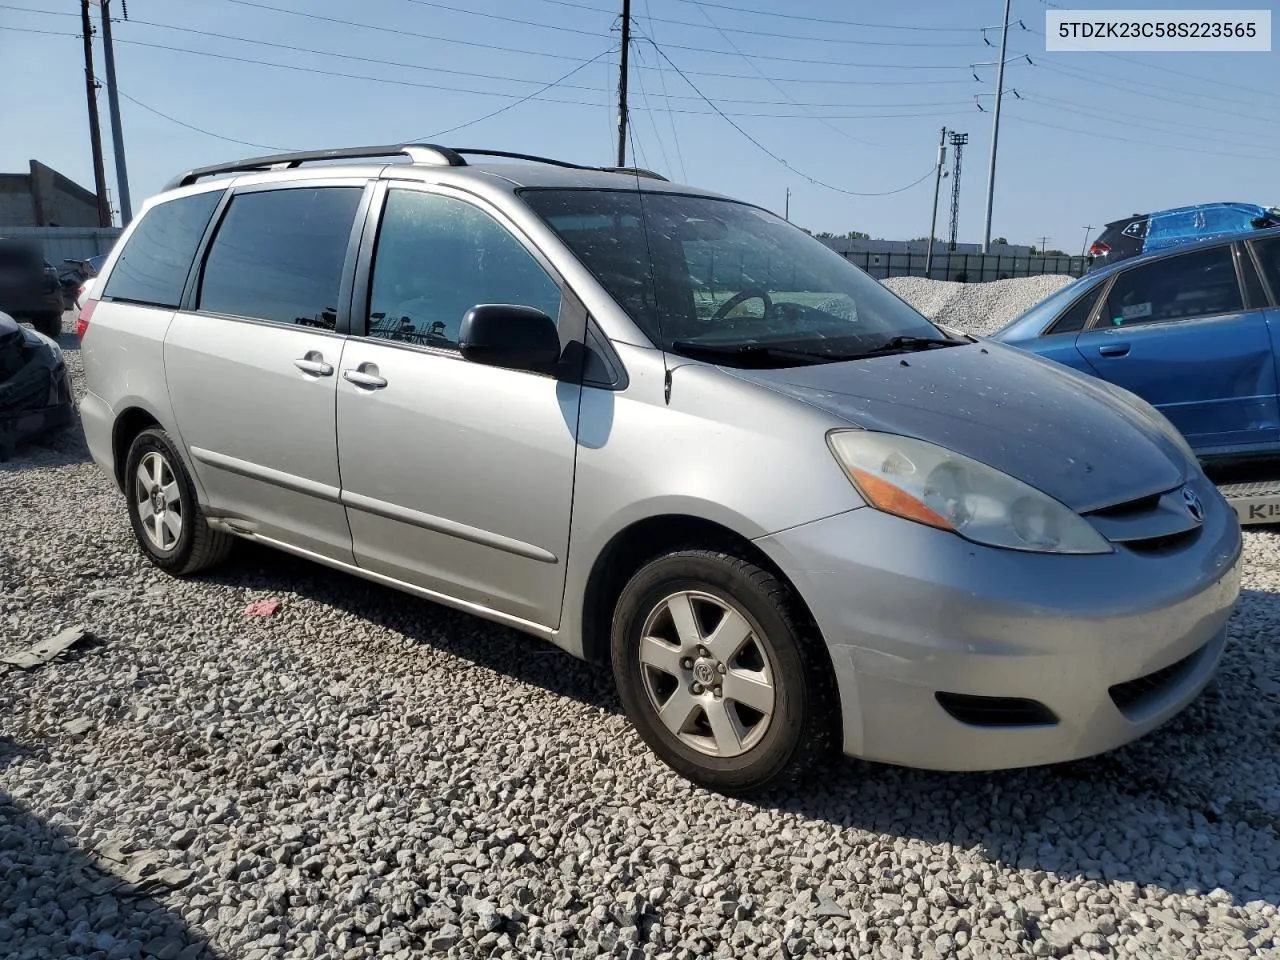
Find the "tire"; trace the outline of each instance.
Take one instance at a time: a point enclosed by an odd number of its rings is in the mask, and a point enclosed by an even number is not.
[[[192,480],[171,439],[161,428],[149,428],[138,434],[129,448],[123,479],[129,515],[134,534],[143,553],[154,565],[175,576],[187,576],[204,570],[222,561],[229,553],[234,539],[231,535],[212,529],[200,509]]]
[[[33,317],[32,326],[39,332],[56,341],[60,338],[62,331],[62,313],[44,313]]]
[[[647,563],[625,585],[615,607],[611,637],[612,666],[623,708],[645,742],[669,767],[697,784],[725,794],[750,794],[799,780],[819,762],[833,757],[840,727],[838,697],[826,647],[789,586],[768,571],[741,556],[718,550],[687,549],[669,553]]]

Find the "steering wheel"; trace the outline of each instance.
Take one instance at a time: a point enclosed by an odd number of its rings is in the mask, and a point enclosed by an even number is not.
[[[709,319],[709,322],[722,320],[734,308],[747,300],[757,298],[761,299],[764,306],[764,316],[768,315],[772,309],[773,303],[765,288],[747,288],[737,293],[719,307]]]

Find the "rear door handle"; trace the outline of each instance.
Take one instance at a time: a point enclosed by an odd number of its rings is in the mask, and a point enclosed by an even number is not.
[[[333,366],[324,361],[322,355],[317,351],[309,351],[305,356],[294,360],[294,365],[303,372],[317,376],[329,376],[333,374],[334,370]]]
[[[372,364],[362,364],[359,368],[343,370],[343,377],[350,382],[358,386],[370,389],[379,389],[387,386],[387,380],[378,375],[376,366]]]
[[[1108,357],[1123,357],[1129,354],[1131,348],[1129,343],[1117,343],[1098,347],[1098,352],[1101,356]]]

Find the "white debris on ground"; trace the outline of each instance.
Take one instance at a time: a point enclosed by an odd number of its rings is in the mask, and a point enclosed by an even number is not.
[[[621,715],[609,674],[524,636],[284,555],[242,544],[224,568],[185,582],[168,578],[140,558],[118,495],[72,433],[0,466],[0,652],[13,652],[81,623],[95,639],[44,665],[0,677],[0,958],[113,960],[480,957],[652,958],[1003,957],[1235,958],[1276,956],[1280,934],[1280,562],[1276,533],[1248,532],[1244,592],[1218,678],[1186,712],[1135,745],[1077,764],[992,774],[948,775],[846,761],[805,787],[748,803],[695,788],[660,765]],[[280,599],[273,616],[247,616],[249,603]],[[79,353],[69,350],[80,396]]]
[[[976,336],[988,335],[1002,328],[1027,309],[1070,282],[1072,277],[1061,275],[1041,275],[981,283],[965,283],[927,279],[922,277],[894,277],[881,281],[886,286],[928,318],[954,327]]]

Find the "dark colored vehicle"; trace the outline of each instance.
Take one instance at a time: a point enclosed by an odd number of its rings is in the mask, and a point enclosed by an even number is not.
[[[39,245],[26,239],[0,238],[0,310],[19,320],[29,321],[41,332],[56,339],[61,332],[63,311],[65,307],[60,281],[55,269],[45,261]]]
[[[1257,204],[1232,202],[1215,202],[1173,208],[1147,213],[1136,213],[1128,217],[1108,223],[1089,249],[1088,254],[1092,261],[1091,270],[1126,259],[1185,243],[1216,239],[1251,229],[1265,229],[1280,224],[1280,207],[1269,207]]]
[[[74,418],[71,385],[60,348],[52,339],[24,327],[8,314],[0,312],[0,460],[7,459],[16,443],[70,424]]]
[[[1049,296],[991,337],[995,340],[1019,347],[1107,381],[1142,397],[1173,422],[1199,459],[1207,463],[1256,455],[1276,456],[1280,445],[1280,228],[1239,232],[1229,237],[1147,253],[1090,273]]]

